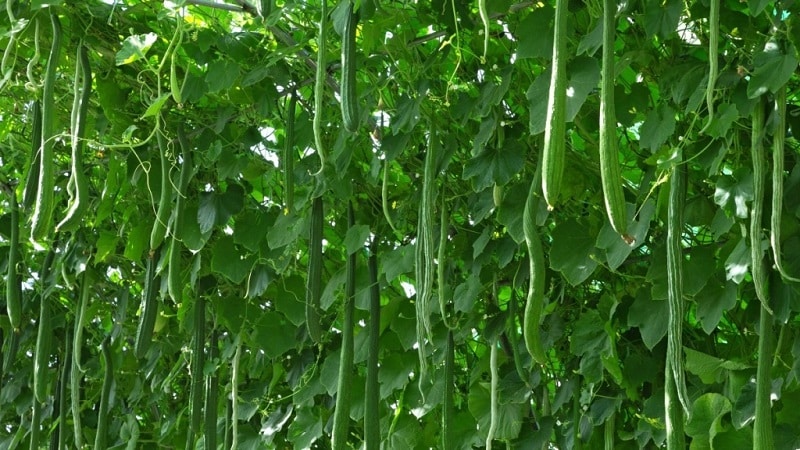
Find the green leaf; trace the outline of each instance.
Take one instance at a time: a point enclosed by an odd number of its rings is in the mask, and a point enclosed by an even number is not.
[[[411,131],[420,120],[420,105],[424,97],[420,96],[413,98],[403,95],[398,101],[397,112],[396,116],[393,116],[391,121],[392,133],[396,135],[402,132],[407,133]]]
[[[269,230],[267,237],[270,248],[275,249],[285,246],[296,241],[302,232],[307,229],[306,223],[307,217],[299,217],[293,212],[288,214],[280,214],[273,225]]]
[[[721,207],[727,212],[739,218],[748,218],[748,212],[747,202],[752,201],[753,197],[753,183],[752,172],[744,166],[736,171],[733,175],[724,175],[720,176],[716,184],[714,196],[715,203]]]
[[[503,440],[516,438],[520,431],[523,421],[525,410],[525,403],[510,402],[511,399],[499,398],[497,412],[497,425],[495,439]],[[468,402],[469,411],[478,423],[478,433],[485,437],[489,428],[490,418],[490,393],[488,387],[488,383],[480,382],[475,384],[469,389]]]
[[[679,0],[646,0],[643,27],[647,32],[649,37],[656,35],[665,38],[676,32],[683,6],[683,2]]]
[[[177,234],[178,239],[184,243],[188,249],[196,252],[203,248],[211,235],[211,231],[203,232],[200,230],[198,205],[195,203],[191,203],[186,206],[184,213],[187,220],[184,220],[181,228]],[[194,221],[189,219],[194,217]]]
[[[745,238],[741,238],[738,243],[725,261],[726,277],[727,280],[731,280],[737,284],[741,283],[741,282],[747,274],[751,259],[749,249]]]
[[[553,242],[550,251],[550,265],[552,269],[561,272],[572,286],[576,286],[586,280],[594,271],[598,264],[595,258],[595,238],[589,229],[575,220],[568,220],[558,225],[552,232]]]
[[[463,170],[463,179],[471,180],[473,190],[477,192],[487,188],[495,184],[504,185],[523,168],[525,148],[520,143],[507,141],[505,147],[500,149],[487,146],[481,153],[467,161]]]
[[[708,135],[714,138],[720,138],[726,136],[732,125],[740,116],[736,105],[728,103],[723,103],[718,108],[713,118],[706,131]]]
[[[553,43],[552,23],[554,16],[554,9],[547,4],[539,8],[534,9],[519,23],[516,35],[519,39],[516,51],[518,58],[545,58],[550,59],[552,55]],[[530,30],[538,30],[534,33]]]
[[[149,235],[153,224],[143,222],[136,225],[127,235],[125,248],[123,256],[127,259],[134,261],[139,261],[149,244]]]
[[[653,300],[648,294],[648,290],[643,288],[639,290],[634,302],[629,309],[628,314],[627,322],[629,326],[638,328],[645,346],[651,351],[666,334],[667,328],[667,321],[663,319],[668,315],[668,306],[666,301],[662,300]]]
[[[384,274],[388,282],[392,282],[397,279],[399,275],[412,272],[414,268],[414,246],[410,244],[408,245],[400,246],[388,252],[381,254],[380,259],[380,267]]]
[[[685,427],[686,434],[701,442],[705,441],[710,445],[711,440],[721,429],[719,419],[731,410],[732,406],[730,401],[722,395],[717,393],[706,393],[693,402],[691,417]]]
[[[657,151],[673,134],[676,126],[675,111],[666,104],[663,104],[649,112],[647,117],[640,129],[640,147],[649,149],[653,152]]]
[[[770,3],[769,0],[748,0],[748,8],[752,17],[756,17],[761,14],[766,6]]]
[[[296,415],[289,426],[288,433],[288,439],[292,444],[294,448],[303,448],[301,449],[311,448],[312,444],[318,439],[322,437],[322,431],[323,425],[320,416],[313,411],[311,407],[305,407],[296,409]]]
[[[160,96],[153,101],[142,116],[142,119],[158,115],[166,101],[171,97],[171,93],[165,93]]]
[[[516,243],[520,244],[524,242],[523,223],[523,214],[524,208],[519,207],[526,201],[529,189],[525,184],[515,184],[505,189],[502,202],[498,209],[497,216],[497,221],[505,227],[507,232]]]
[[[705,286],[698,294],[695,298],[697,305],[697,316],[701,323],[704,331],[709,335],[715,329],[722,317],[723,313],[734,307],[737,299],[737,287],[735,283],[729,281],[723,284],[714,279]]]
[[[244,191],[242,187],[237,184],[230,184],[224,193],[210,192],[204,192],[200,194],[200,203],[197,216],[201,233],[210,232],[215,225],[223,226],[227,224],[229,218],[240,211],[244,205]]]
[[[257,252],[266,236],[271,220],[268,213],[260,209],[247,209],[244,213],[237,217],[234,229],[233,236],[234,242],[252,252]]]
[[[603,23],[601,20],[597,20],[594,28],[589,33],[585,34],[579,43],[577,50],[577,55],[585,54],[588,56],[593,56],[602,45]]]
[[[611,226],[607,220],[597,237],[596,247],[606,251],[606,260],[608,265],[611,270],[615,270],[621,266],[635,248],[646,241],[648,232],[650,228],[650,223],[655,213],[655,200],[649,199],[642,206],[638,216],[634,221],[634,215],[637,211],[635,205],[627,204],[628,222],[630,225],[628,231],[631,236],[635,238],[635,246],[628,245]]]
[[[778,42],[774,40],[770,40],[766,44],[763,50],[753,57],[754,68],[747,86],[747,94],[749,98],[755,98],[768,92],[775,92],[785,84],[798,67],[798,61],[793,48],[786,48]]]
[[[598,311],[594,310],[587,310],[583,312],[575,323],[573,333],[570,339],[570,352],[575,355],[580,356],[584,356],[588,354],[597,354],[607,352],[610,348],[610,340],[605,330],[604,323]]]
[[[242,282],[249,274],[254,261],[253,257],[249,257],[245,258],[234,243],[233,238],[229,236],[222,236],[215,242],[212,250],[211,267],[213,271],[222,275],[229,279],[233,283],[238,284]]]
[[[247,282],[247,290],[245,296],[248,298],[255,298],[261,296],[270,284],[274,275],[267,264],[256,264],[250,272]]]
[[[253,340],[258,344],[258,348],[262,350],[270,358],[277,358],[296,346],[299,343],[295,336],[297,328],[290,323],[278,313],[268,311],[260,313],[260,318],[254,326],[254,333]]]
[[[455,300],[455,311],[468,313],[472,311],[476,300],[477,300],[481,290],[480,280],[476,277],[468,277],[467,280],[457,286],[456,287],[453,293],[453,297]]]
[[[129,64],[144,58],[146,54],[154,43],[155,43],[158,37],[155,33],[146,33],[144,34],[132,35],[127,37],[123,42],[120,49],[116,54],[115,60],[117,66]]]
[[[731,420],[733,425],[736,429],[740,429],[753,421],[755,417],[755,409],[756,387],[755,380],[749,380],[741,389],[731,412]]]
[[[97,240],[95,258],[94,257],[95,263],[103,262],[113,254],[114,254],[119,240],[119,236],[116,233],[108,231],[101,231],[101,232]]]
[[[225,59],[221,60],[217,60],[209,64],[205,79],[208,87],[208,92],[212,93],[228,89],[235,83],[239,75],[239,65],[232,61]]]
[[[344,240],[344,244],[348,255],[352,254],[362,248],[363,248],[370,235],[370,227],[367,225],[356,225],[348,229]]]
[[[581,56],[575,58],[567,64],[567,80],[566,121],[569,122],[573,121],[591,92],[596,89],[600,79],[600,66],[595,58]],[[530,108],[529,113],[530,121],[529,126],[531,134],[538,134],[544,131],[550,80],[550,67],[539,75],[530,86],[526,94]]]
[[[305,323],[305,301],[306,289],[305,280],[297,274],[293,275],[281,277],[271,284],[270,297],[275,305],[275,309],[286,317],[294,326],[299,326]]]

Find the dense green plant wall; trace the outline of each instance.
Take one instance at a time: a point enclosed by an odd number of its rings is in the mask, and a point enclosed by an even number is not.
[[[377,449],[551,448],[790,449],[800,448],[800,295],[800,208],[798,34],[796,2],[767,0],[478,2],[295,1],[7,1],[0,15],[0,270],[5,274],[0,303],[0,448],[354,448]]]

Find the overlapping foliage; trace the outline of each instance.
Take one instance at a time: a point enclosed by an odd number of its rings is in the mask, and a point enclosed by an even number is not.
[[[1,445],[115,448],[330,448],[334,428],[338,446],[399,448],[469,448],[503,442],[514,448],[648,448],[665,445],[670,430],[670,448],[751,448],[755,444],[788,450],[800,446],[796,402],[800,400],[800,302],[793,277],[800,276],[800,168],[794,130],[799,124],[797,5],[793,2],[721,0],[718,22],[709,19],[712,0],[615,2],[614,83],[615,138],[628,217],[624,240],[606,218],[600,157],[602,1],[568,2],[566,37],[566,145],[562,184],[549,209],[541,195],[541,169],[553,47],[554,2],[343,2],[328,4],[328,27],[320,27],[321,2],[8,1],[0,20],[0,47],[5,49],[0,76],[0,270],[8,274],[3,285]],[[683,365],[690,412],[670,411],[680,423],[668,431],[664,396],[670,372]],[[670,226],[670,185],[677,170],[685,174],[683,222]],[[542,312],[527,315],[528,290],[541,285]],[[348,414],[334,415],[342,382],[350,386]],[[356,13],[355,46],[342,51],[345,26],[352,27],[351,6]],[[342,90],[341,72],[355,57],[355,83]],[[537,362],[527,353],[525,330],[538,338]],[[683,347],[668,353],[668,325],[674,339],[677,321]],[[529,251],[544,282],[529,284]],[[668,238],[671,232],[670,261],[681,260],[684,272],[668,274]],[[344,323],[352,323],[352,351],[343,352]],[[675,320],[669,299],[686,312]],[[61,43],[54,45],[55,22],[61,25]],[[763,220],[752,220],[755,205],[762,208]],[[81,220],[62,220],[76,208]],[[763,133],[755,120],[763,107]]]

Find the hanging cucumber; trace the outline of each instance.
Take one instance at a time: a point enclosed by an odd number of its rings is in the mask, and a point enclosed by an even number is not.
[[[687,186],[685,164],[679,164],[673,168],[669,191],[667,227],[667,264],[668,286],[668,321],[667,336],[668,342],[666,359],[667,366],[671,368],[677,394],[686,416],[690,416],[691,406],[686,387],[683,357],[682,335],[684,315],[683,282],[683,268],[682,233],[684,225],[683,214],[685,205]]]
[[[159,249],[157,249],[148,255],[146,264],[145,281],[142,294],[141,310],[141,314],[135,339],[134,352],[137,358],[144,358],[152,342],[152,338],[159,307],[157,295],[157,290],[160,283],[160,278],[156,275],[159,253]]]
[[[529,285],[523,319],[523,337],[528,351],[535,362],[543,365],[548,361],[541,342],[540,331],[540,325],[544,303],[545,277],[545,269],[544,256],[539,235],[536,229],[535,218],[535,212],[537,201],[536,195],[538,183],[535,177],[529,191],[523,213],[523,228],[529,259]]]
[[[614,90],[615,63],[614,50],[616,23],[615,17],[616,11],[616,0],[603,0],[603,42],[601,76],[599,127],[600,131],[599,151],[600,161],[601,179],[605,205],[608,217],[613,229],[629,244],[633,243],[633,238],[627,234],[627,226],[626,207],[622,183],[622,179],[618,153],[617,133],[617,123],[615,115]]]
[[[168,145],[166,139],[161,131],[157,130],[156,135],[159,153],[161,174],[160,179],[160,194],[157,208],[155,221],[151,230],[150,239],[150,250],[153,251],[160,246],[166,236],[168,222],[171,211],[171,205],[172,185],[169,174],[170,163],[167,155],[168,149]]]
[[[378,278],[377,242],[373,241],[370,255],[368,260],[370,285],[368,333],[368,344],[367,367],[365,395],[364,432],[365,450],[379,450],[381,442],[379,420],[379,379],[380,323],[380,289]]]
[[[55,248],[51,247],[44,260],[40,281],[41,283],[39,292],[40,310],[36,343],[34,358],[33,387],[35,397],[38,402],[43,403],[47,400],[47,391],[49,380],[49,364],[52,341],[53,330],[51,322],[51,308],[49,294],[49,286],[46,284],[49,282],[51,269],[55,258]]]
[[[454,429],[455,423],[454,419],[455,411],[455,361],[454,338],[452,329],[448,329],[447,336],[447,343],[445,348],[444,391],[442,421],[442,450],[451,450],[455,448],[454,439]]]
[[[315,145],[315,149],[320,159],[320,168],[314,175],[322,174],[326,163],[326,152],[323,141],[323,115],[324,93],[325,80],[327,75],[326,58],[326,40],[328,24],[327,0],[321,0],[320,7],[320,14],[318,38],[318,44],[314,91],[314,107],[313,130]]]
[[[181,274],[181,252],[182,244],[178,237],[182,231],[185,218],[185,206],[188,187],[194,172],[192,150],[181,125],[177,131],[178,142],[181,149],[182,163],[180,172],[177,196],[175,207],[175,217],[173,221],[172,234],[169,249],[168,277],[167,281],[169,295],[176,304],[180,304],[182,300],[183,288],[183,282]]]
[[[790,276],[783,266],[781,244],[781,227],[784,187],[784,158],[786,131],[786,106],[787,102],[786,93],[787,86],[783,85],[775,94],[775,112],[777,120],[775,131],[773,135],[773,143],[772,147],[773,155],[771,216],[770,221],[771,225],[770,240],[775,266],[782,277],[788,281],[800,282],[800,278]]]
[[[70,182],[73,186],[75,191],[71,193],[70,205],[65,216],[56,226],[56,230],[74,231],[80,224],[89,206],[88,191],[88,183],[83,164],[84,142],[89,102],[92,85],[92,74],[86,46],[81,42],[78,46],[75,80],[73,112],[71,143],[71,175]],[[81,81],[80,85],[76,82],[79,78]]]
[[[11,227],[9,245],[9,251],[6,284],[6,308],[10,323],[14,333],[18,333],[22,324],[22,310],[21,281],[18,270],[20,262],[19,211],[19,207],[15,193],[11,192],[9,196]]]
[[[56,128],[55,123],[55,78],[60,56],[62,30],[60,20],[53,6],[49,7],[53,35],[51,49],[46,66],[42,97],[42,130],[41,137],[39,175],[37,191],[31,223],[31,238],[35,241],[43,241],[49,234],[52,228],[54,203],[55,175],[55,161],[53,149]]]
[[[104,450],[108,448],[107,444],[108,430],[108,420],[111,398],[113,395],[114,382],[113,365],[113,358],[110,346],[110,336],[106,336],[101,343],[101,354],[104,367],[104,375],[97,420],[97,431],[95,437],[94,450]]]
[[[322,332],[321,328],[320,317],[322,286],[322,249],[324,210],[321,196],[312,200],[309,240],[308,270],[307,281],[307,293],[305,309],[307,331],[312,340],[316,343],[320,343],[322,338]]]
[[[294,211],[294,159],[295,155],[294,151],[295,139],[295,121],[297,98],[296,91],[292,90],[290,96],[288,107],[286,114],[286,133],[282,163],[284,183],[284,207],[287,214]]]
[[[343,450],[347,448],[347,442],[351,403],[352,378],[354,353],[354,315],[357,253],[353,252],[347,256],[346,271],[345,294],[343,308],[342,341],[337,388],[337,393],[334,412],[331,445],[334,450]],[[348,229],[354,228],[355,224],[354,211],[352,202],[348,203]]]
[[[555,22],[550,84],[546,114],[545,137],[543,152],[543,159],[542,190],[549,209],[552,210],[556,203],[561,189],[566,155],[566,96],[567,84],[566,61],[567,57],[566,50],[566,25],[569,0],[556,0]]]
[[[73,419],[73,431],[75,446],[77,448],[83,448],[83,433],[80,404],[81,398],[80,394],[83,375],[82,363],[83,331],[86,321],[86,315],[88,307],[91,288],[93,283],[93,273],[91,268],[87,267],[82,276],[81,281],[80,297],[75,314],[75,321],[73,333],[72,352],[70,371],[71,411]]]
[[[32,121],[31,142],[31,154],[28,166],[28,171],[23,192],[22,206],[24,210],[28,211],[34,204],[37,195],[39,183],[39,168],[41,164],[41,154],[40,152],[42,127],[41,129],[42,119],[41,102],[38,100],[34,100],[31,110]]]
[[[707,130],[714,118],[714,91],[719,69],[718,64],[719,42],[720,0],[710,0],[709,23],[709,42],[708,47],[709,69],[706,91],[706,102],[708,119],[706,124],[701,131],[702,134]]]
[[[204,448],[213,449],[217,449],[217,412],[219,383],[218,376],[218,371],[216,367],[214,371],[206,376],[206,394],[204,410]],[[216,329],[212,329],[209,341],[209,358],[216,366],[219,356],[218,337],[219,335]]]
[[[352,0],[346,3],[345,19],[342,36],[342,53],[341,98],[341,105],[344,128],[351,132],[357,132],[359,124],[359,116],[358,99],[356,85],[356,74],[357,70],[356,51],[356,34],[359,16],[354,10],[354,5]]]
[[[487,435],[485,449],[492,450],[492,444],[499,426],[499,417],[498,388],[499,382],[498,359],[498,344],[494,338],[490,342],[490,423]]]
[[[757,370],[756,381],[755,414],[753,428],[753,450],[770,450],[775,449],[772,422],[771,399],[772,379],[771,372],[773,359],[775,351],[775,334],[772,314],[763,307],[760,308]],[[773,279],[775,283],[781,283],[779,276],[775,275]]]
[[[753,199],[751,211],[750,229],[751,273],[757,297],[761,304],[769,314],[773,314],[769,304],[769,299],[767,281],[767,274],[761,245],[762,239],[762,230],[761,225],[766,183],[766,165],[764,155],[764,139],[765,123],[764,100],[762,96],[756,104],[753,110],[751,118],[752,122],[751,135],[751,154],[753,170]]]
[[[203,370],[205,363],[205,352],[204,354],[206,335],[205,302],[205,294],[201,293],[195,300],[194,311],[194,331],[191,361],[190,413],[190,423],[187,441],[187,448],[195,448],[197,434],[200,432],[203,416],[203,397],[205,381]]]

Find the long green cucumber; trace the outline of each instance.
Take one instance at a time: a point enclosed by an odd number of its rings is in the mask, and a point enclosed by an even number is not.
[[[49,380],[49,363],[53,331],[51,321],[51,307],[47,283],[49,282],[51,270],[55,257],[55,247],[51,247],[45,258],[41,274],[41,282],[39,294],[40,304],[40,311],[34,360],[33,387],[35,397],[38,402],[45,403],[48,398],[47,391]]]
[[[194,329],[193,346],[191,358],[190,423],[187,442],[187,448],[195,448],[196,438],[200,430],[203,417],[202,410],[203,406],[204,380],[203,368],[205,364],[205,352],[204,354],[206,335],[206,327],[205,309],[206,307],[205,294],[201,293],[195,300],[194,311]]]
[[[231,365],[231,433],[231,449],[238,449],[238,436],[239,438],[238,427],[239,384],[240,372],[240,367],[242,347],[241,337],[237,336],[235,339],[236,349]]]
[[[67,332],[65,341],[63,358],[60,358],[59,365],[60,372],[57,393],[57,397],[54,403],[54,410],[57,416],[57,433],[54,433],[55,448],[59,450],[64,450],[66,447],[66,437],[69,432],[67,423],[68,411],[67,397],[68,395],[68,387],[70,375],[71,347],[68,343],[71,337],[69,332]],[[54,441],[51,438],[51,448]]]
[[[751,115],[752,124],[751,135],[751,155],[753,170],[753,199],[750,218],[750,229],[751,273],[757,297],[763,307],[772,315],[772,310],[769,305],[769,298],[766,268],[761,244],[762,240],[762,230],[761,225],[766,186],[766,164],[764,154],[764,139],[765,121],[764,100],[762,96],[756,104]]]
[[[101,344],[101,352],[104,368],[104,374],[100,402],[98,410],[97,429],[94,446],[94,450],[104,450],[108,448],[106,443],[108,435],[108,420],[110,405],[110,400],[112,396],[112,391],[114,387],[113,358],[110,346],[110,336],[106,336]]]
[[[341,53],[342,61],[341,90],[341,105],[343,122],[345,129],[351,132],[357,132],[359,125],[359,116],[358,99],[356,85],[356,74],[357,70],[356,51],[356,34],[359,16],[354,10],[354,0],[349,0],[346,4],[345,18],[342,36],[342,49]]]
[[[183,130],[183,126],[179,126],[177,132],[179,145],[181,149],[182,161],[180,173],[177,197],[175,207],[175,217],[173,221],[173,225],[169,251],[168,277],[167,282],[169,295],[177,305],[182,302],[183,286],[183,282],[181,274],[181,254],[182,244],[178,237],[179,233],[182,233],[185,211],[186,196],[188,191],[188,187],[194,172],[192,150]]]
[[[775,334],[772,314],[762,306],[760,309],[758,351],[756,382],[755,417],[753,428],[753,450],[770,450],[775,448],[774,443],[771,406],[771,396],[772,380],[771,371],[775,348]],[[780,283],[779,276],[774,277],[775,282]]]
[[[342,340],[336,398],[331,439],[331,447],[335,450],[342,450],[347,448],[347,439],[348,435],[351,401],[352,379],[354,352],[354,314],[357,253],[353,252],[347,256],[346,271],[345,294],[343,309]],[[355,222],[353,204],[349,201],[348,208],[348,229],[355,227]]]
[[[7,312],[11,326],[15,332],[19,332],[22,322],[22,309],[21,282],[18,270],[20,261],[20,255],[19,204],[18,206],[16,195],[12,192],[9,197],[11,225],[8,262],[6,284],[6,306]]]
[[[168,147],[166,139],[161,131],[157,131],[156,133],[161,169],[161,177],[160,175],[161,189],[156,214],[156,218],[151,229],[150,240],[150,249],[152,251],[158,248],[166,237],[167,225],[171,211],[171,206],[170,202],[172,193],[172,184],[170,180],[170,163],[167,155]]]
[[[318,43],[315,77],[314,94],[314,107],[313,132],[315,144],[315,148],[320,160],[320,168],[314,175],[321,174],[325,168],[327,155],[323,140],[323,124],[325,80],[327,75],[326,59],[326,41],[328,26],[328,11],[327,0],[321,0],[320,5],[320,17],[318,26],[318,30],[317,45]]]
[[[669,191],[667,227],[667,264],[668,286],[668,323],[667,334],[668,344],[666,357],[673,374],[677,394],[685,414],[689,417],[691,410],[691,405],[686,388],[683,357],[682,335],[684,315],[682,234],[684,225],[683,214],[686,201],[687,181],[686,164],[679,164],[673,168]]]
[[[615,115],[614,90],[615,65],[614,48],[616,25],[616,0],[603,0],[603,42],[601,76],[599,127],[600,132],[599,151],[602,187],[607,215],[614,230],[628,243],[633,243],[633,238],[627,234],[627,224],[626,207],[622,183],[622,179],[618,153],[617,133],[617,123]]]
[[[45,72],[42,100],[42,126],[38,188],[31,223],[31,238],[35,241],[42,241],[48,236],[52,228],[54,203],[55,174],[54,141],[56,127],[55,122],[55,95],[56,71],[60,56],[62,30],[60,20],[54,7],[49,7],[53,36],[52,44]]]
[[[772,150],[773,154],[772,185],[772,196],[770,221],[771,225],[770,240],[775,266],[782,277],[789,281],[800,282],[800,278],[790,276],[783,266],[781,246],[781,227],[784,187],[784,158],[786,131],[786,124],[787,86],[783,85],[775,94],[775,112],[777,121],[773,138]]]
[[[527,350],[535,362],[543,365],[548,361],[541,342],[540,325],[544,305],[545,283],[545,267],[544,256],[539,235],[536,229],[535,218],[535,210],[538,201],[536,197],[538,184],[534,178],[528,194],[523,213],[523,228],[529,261],[529,284],[523,320],[523,335]]]
[[[82,79],[79,87],[77,81],[74,93],[71,145],[71,183],[74,187],[74,191],[71,195],[71,202],[65,216],[56,226],[56,230],[74,231],[80,224],[89,206],[87,177],[84,172],[83,155],[85,146],[84,142],[89,102],[92,86],[92,75],[87,47],[81,42],[78,47],[75,79]]]
[[[307,279],[307,295],[305,309],[307,331],[312,340],[317,343],[321,342],[322,334],[320,319],[320,305],[322,290],[322,248],[324,212],[322,198],[318,197],[312,200],[309,240],[308,272]]]
[[[379,422],[379,378],[380,324],[380,288],[378,280],[378,267],[377,242],[373,242],[370,255],[368,261],[370,285],[368,334],[368,345],[367,368],[365,394],[364,437],[366,450],[379,450],[381,440]]]
[[[82,448],[83,444],[83,433],[80,404],[81,400],[80,391],[83,370],[81,364],[83,341],[83,331],[85,324],[91,288],[93,281],[93,273],[91,268],[87,267],[82,276],[81,285],[80,297],[75,314],[76,315],[73,334],[72,351],[70,370],[71,411],[73,419],[73,428],[74,440],[76,448]]]
[[[32,105],[31,112],[32,129],[31,130],[31,153],[26,180],[23,192],[22,206],[24,210],[28,211],[34,204],[37,195],[39,184],[39,170],[41,162],[41,156],[40,149],[41,145],[42,127],[41,129],[42,120],[41,101],[35,100]]]
[[[714,115],[714,92],[719,70],[718,56],[719,52],[719,36],[720,32],[719,27],[720,17],[720,0],[710,0],[709,21],[709,40],[708,47],[709,69],[706,91],[706,101],[708,121],[701,132],[704,132],[712,122]]]
[[[447,337],[447,342],[445,350],[444,391],[442,421],[442,446],[443,450],[451,450],[455,448],[454,438],[455,439],[454,431],[455,423],[454,419],[455,411],[455,350],[453,330],[448,328]]]
[[[445,275],[445,270],[447,258],[446,253],[448,239],[449,221],[449,212],[447,206],[447,201],[442,194],[440,205],[439,244],[437,252],[437,264],[436,268],[437,274],[437,293],[442,320],[448,329],[456,327],[448,318],[447,314],[448,292],[448,287]]]
[[[295,155],[294,151],[295,141],[295,127],[297,98],[296,91],[292,89],[286,114],[286,134],[282,161],[284,182],[284,200],[286,213],[290,213],[294,211],[294,159]]]
[[[498,388],[499,384],[498,351],[498,343],[495,338],[489,342],[490,360],[490,423],[487,435],[485,449],[492,450],[492,444],[499,426],[499,417]]]
[[[556,0],[555,22],[550,84],[546,116],[545,133],[543,156],[542,190],[549,209],[553,209],[560,193],[564,171],[566,146],[566,90],[567,86],[566,55],[568,0]]]
[[[141,310],[141,314],[135,339],[134,352],[137,358],[143,358],[149,349],[152,342],[152,338],[159,307],[159,302],[156,294],[160,282],[156,272],[160,250],[157,249],[148,255],[146,264],[145,281],[142,294]]]
[[[424,156],[421,195],[418,211],[417,236],[415,247],[415,266],[416,296],[415,307],[418,349],[420,368],[420,384],[427,374],[426,343],[432,341],[431,323],[429,314],[434,280],[434,254],[433,250],[434,230],[433,212],[436,199],[436,163],[441,145],[435,121],[431,120],[429,128],[428,146]]]
[[[32,404],[32,413],[30,427],[30,443],[29,450],[40,450],[42,412],[44,406],[41,401],[36,400],[35,395]]]
[[[218,370],[215,370],[206,376],[206,394],[204,410],[204,448],[213,449],[217,449],[217,426],[218,412],[217,408],[219,387]],[[209,341],[209,359],[216,362],[219,358],[218,339],[219,334],[216,329],[212,329]]]

